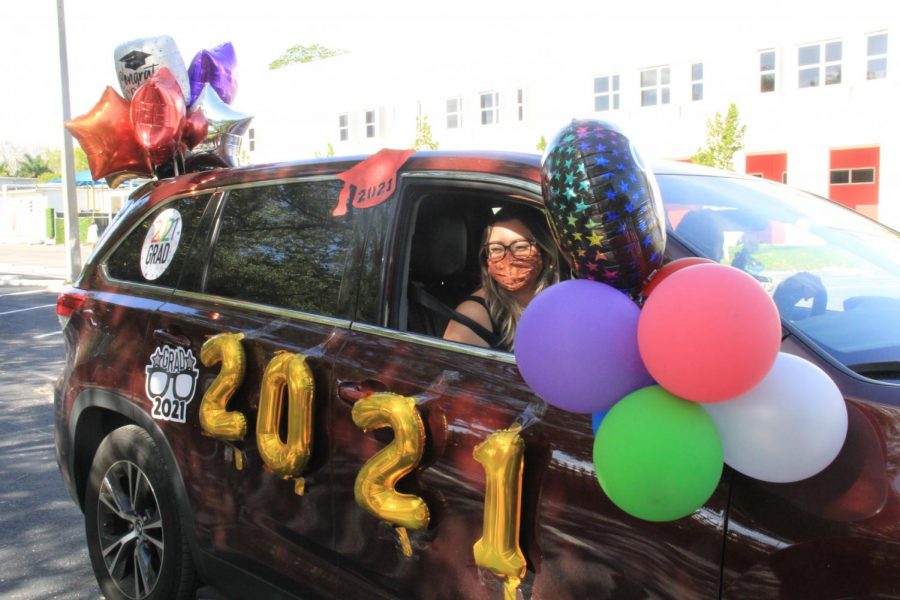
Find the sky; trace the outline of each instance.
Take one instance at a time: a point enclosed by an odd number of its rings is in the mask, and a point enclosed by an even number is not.
[[[174,39],[187,66],[198,51],[232,41],[237,54],[239,90],[232,107],[252,115],[254,103],[265,92],[264,79],[268,64],[292,45],[316,43],[384,58],[386,77],[404,76],[402,65],[439,55],[517,53],[526,58],[561,44],[589,52],[592,43],[613,31],[631,31],[653,43],[661,39],[652,32],[668,30],[668,43],[678,43],[678,23],[707,23],[710,31],[741,25],[752,19],[757,26],[790,24],[791,19],[838,17],[850,9],[844,0],[754,0],[743,2],[719,0],[631,0],[627,2],[604,0],[557,0],[541,2],[502,0],[457,0],[453,2],[345,0],[254,0],[247,2],[196,0],[156,0],[146,3],[126,3],[116,0],[67,0],[64,4],[70,92],[70,117],[89,112],[108,84],[121,93],[116,79],[113,54],[118,45],[134,39],[168,35]],[[0,42],[0,158],[12,151],[34,151],[62,145],[63,101],[61,96],[57,0],[4,0],[0,6],[3,27]],[[852,4],[853,13],[900,13],[900,3],[892,0],[858,0]]]

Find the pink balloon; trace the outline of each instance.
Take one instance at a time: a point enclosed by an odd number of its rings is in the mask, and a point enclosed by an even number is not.
[[[639,350],[647,370],[658,383],[676,396],[698,402],[720,402],[739,396],[756,386],[772,368],[780,348],[781,336],[780,318],[774,303],[757,281],[739,269],[719,264],[700,264],[673,273],[657,286],[644,305],[638,327]]]

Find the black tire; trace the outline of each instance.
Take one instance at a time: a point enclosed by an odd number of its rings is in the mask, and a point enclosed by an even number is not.
[[[149,434],[139,426],[129,425],[115,430],[102,441],[95,455],[85,493],[85,514],[86,534],[91,563],[101,589],[107,600],[150,600],[187,599],[192,597],[195,585],[195,573],[191,554],[183,532],[184,525],[175,496],[172,475],[166,467],[161,452]]]

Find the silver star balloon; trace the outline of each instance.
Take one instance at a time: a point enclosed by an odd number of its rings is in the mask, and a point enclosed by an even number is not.
[[[209,83],[205,83],[199,96],[190,110],[190,114],[198,110],[203,112],[208,123],[208,130],[206,138],[195,147],[190,160],[199,164],[213,164],[220,162],[229,167],[237,166],[242,137],[246,132],[252,120],[253,116],[236,111],[223,101]]]

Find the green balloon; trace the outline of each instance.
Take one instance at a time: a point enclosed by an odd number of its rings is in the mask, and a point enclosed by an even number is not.
[[[691,514],[709,499],[719,482],[723,468],[723,451],[720,436],[711,417],[699,404],[678,398],[657,384],[633,392],[615,404],[602,421],[595,439],[593,455],[596,474],[602,488],[613,503],[632,516],[649,521],[671,521]]]

